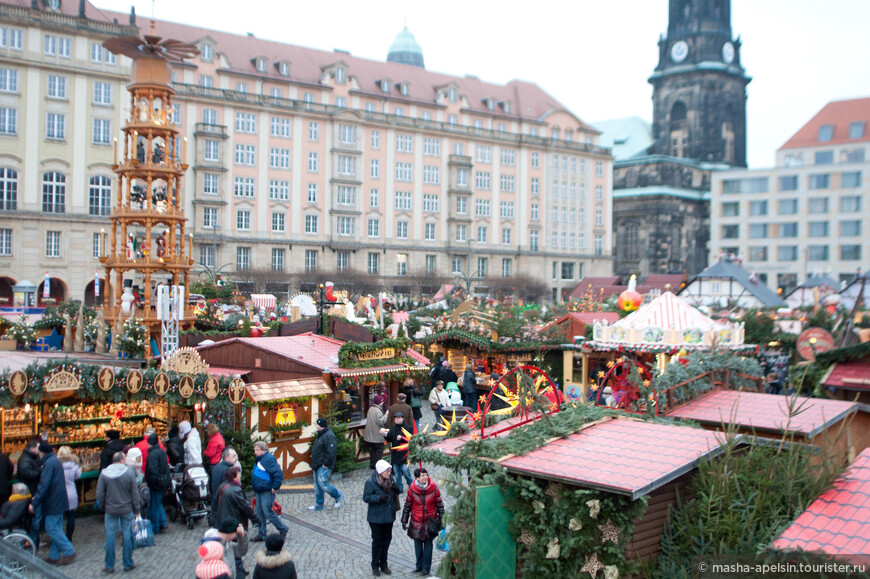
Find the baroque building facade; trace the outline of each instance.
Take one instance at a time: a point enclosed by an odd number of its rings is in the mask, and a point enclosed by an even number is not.
[[[244,277],[246,271],[264,269],[299,278],[313,270],[368,272],[399,293],[412,293],[410,278],[439,275],[453,280],[465,275],[486,279],[527,275],[546,282],[551,297],[558,300],[584,276],[611,272],[612,156],[598,144],[599,133],[534,84],[516,80],[504,86],[426,71],[412,35],[404,30],[394,45],[403,62],[381,62],[354,57],[343,51],[327,52],[159,20],[155,34],[195,44],[200,55],[174,68],[172,122],[191,138],[186,148],[185,203],[198,271]],[[115,139],[130,111],[123,92],[129,79],[130,61],[107,52],[100,43],[113,35],[138,34],[134,16],[98,10],[86,1],[63,0],[45,5],[0,1],[0,277],[0,300],[14,282],[52,277],[51,296],[91,299],[103,230],[108,229]]]
[[[649,81],[653,86],[653,123],[646,131],[637,130],[635,120],[607,121],[602,142],[617,147],[627,134],[646,146],[623,147],[629,154],[624,157],[616,156],[614,167],[614,273],[621,275],[679,273],[694,275],[706,266],[708,259],[710,185],[713,172],[729,166],[746,166],[746,86],[750,80],[740,62],[740,41],[732,36],[730,20],[730,0],[670,0],[668,32],[659,41],[659,62]]]

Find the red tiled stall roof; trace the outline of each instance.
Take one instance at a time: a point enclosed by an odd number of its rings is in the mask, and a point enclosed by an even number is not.
[[[862,554],[867,559],[870,552],[870,449],[865,449],[831,488],[817,498],[772,544],[772,548],[785,551],[798,549],[811,552],[819,552],[852,560],[845,556]]]
[[[840,362],[833,365],[824,382],[824,386],[835,388],[850,390],[870,390],[870,362]]]
[[[641,497],[692,470],[702,458],[719,454],[724,443],[724,434],[690,427],[615,418],[587,428],[566,438],[554,441],[523,456],[515,456],[501,462],[512,473],[538,477],[630,496],[634,499]]]
[[[331,393],[331,390],[322,378],[306,378],[247,384],[246,388],[253,402],[264,402],[278,400],[286,398],[299,398],[309,396],[318,396]]]
[[[843,401],[801,397],[788,397],[764,393],[742,392],[721,389],[709,392],[694,400],[668,411],[666,415],[673,418],[683,418],[710,425],[733,424],[743,428],[752,428],[759,431],[780,432],[791,432],[812,438],[858,409],[856,404]],[[794,405],[796,415],[789,417],[789,403]]]

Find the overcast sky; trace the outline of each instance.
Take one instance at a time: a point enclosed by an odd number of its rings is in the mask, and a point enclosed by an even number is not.
[[[256,36],[325,50],[343,49],[358,57],[385,60],[388,48],[405,22],[422,47],[428,70],[459,76],[473,74],[486,81],[502,84],[516,78],[536,83],[586,122],[636,115],[651,121],[651,86],[647,81],[658,61],[657,39],[667,31],[668,0],[551,0],[486,2],[473,0],[429,2],[389,0],[328,0],[324,1],[272,0],[157,0],[155,17],[241,34],[252,33]],[[772,166],[775,150],[830,100],[870,96],[870,0],[732,0],[732,31],[743,40],[742,63],[752,80],[748,87],[748,159],[751,167]],[[133,4],[140,17],[151,17],[151,0],[92,0],[98,7],[127,12]]]

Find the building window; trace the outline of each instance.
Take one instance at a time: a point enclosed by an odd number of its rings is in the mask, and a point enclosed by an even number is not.
[[[739,202],[723,202],[721,206],[722,208],[722,217],[732,217],[739,216]]]
[[[0,29],[0,48],[7,48],[17,50],[22,50],[22,31],[17,29],[4,27]]]
[[[427,241],[436,241],[436,224],[434,223],[428,222],[424,224],[424,239]]]
[[[463,273],[463,258],[458,256],[453,256],[451,259],[451,273],[455,274],[459,274]]]
[[[236,259],[237,257],[236,267],[238,271],[242,271],[250,269],[250,247],[237,247],[236,252],[237,254]]]
[[[425,184],[438,185],[440,181],[440,167],[433,165],[424,165],[423,178],[423,183]]]
[[[530,240],[529,247],[530,251],[539,251],[539,231],[530,231]]]
[[[852,213],[861,211],[861,198],[860,194],[855,196],[845,196],[840,198],[840,211],[844,213]]]
[[[244,231],[249,231],[251,227],[251,212],[248,210],[237,210],[237,219],[236,226],[237,230]]]
[[[305,217],[305,233],[310,234],[316,234],[318,230],[318,215],[307,214]]]
[[[514,202],[510,202],[502,201],[500,204],[500,218],[505,219],[514,219],[515,210],[514,212],[515,205]]]
[[[50,35],[44,35],[44,52],[46,55],[57,56],[68,58],[70,57],[70,51],[71,43],[69,38]]]
[[[502,258],[502,277],[506,278],[512,276],[512,260],[509,258]]]
[[[476,275],[481,278],[486,278],[488,273],[488,258],[484,257],[477,257],[477,266]]]
[[[723,180],[723,194],[748,193],[762,193],[768,191],[768,177],[758,177],[756,178],[735,179]]]
[[[829,249],[828,245],[809,245],[808,248],[808,261],[827,261],[829,258]]]
[[[457,187],[462,187],[464,188],[468,186],[468,180],[469,170],[466,168],[457,168],[456,173],[456,183]]]
[[[436,268],[436,255],[425,255],[425,270],[427,274],[435,273]]]
[[[510,245],[512,242],[512,229],[508,228],[503,228],[501,234],[502,232],[502,245]]]
[[[777,250],[777,257],[778,261],[797,261],[798,257],[798,250],[797,246],[779,246]]]
[[[273,201],[289,201],[289,181],[285,180],[269,180],[269,199]]]
[[[234,196],[245,198],[253,198],[255,190],[255,182],[254,178],[246,177],[234,177]]]
[[[290,150],[285,148],[270,148],[270,167],[274,169],[290,169]]]
[[[830,178],[829,174],[825,173],[826,174],[814,174],[810,175],[809,184],[809,188],[812,190],[824,189],[828,189],[830,182]]]
[[[491,174],[488,172],[477,171],[475,185],[477,189],[486,190],[491,189]]]
[[[379,207],[379,190],[375,188],[371,188],[369,195],[369,205],[371,208],[375,208]]]
[[[603,255],[603,236],[600,234],[596,234],[594,238],[594,252],[597,257]]]
[[[539,220],[539,205],[536,203],[532,203],[530,209],[530,220],[535,221]],[[572,217],[574,210],[572,208]]]
[[[853,172],[846,172],[842,173],[842,188],[857,188],[862,186],[862,175],[860,171]]]
[[[373,158],[370,162],[370,177],[374,179],[379,179],[379,160]]]
[[[808,210],[809,214],[828,213],[828,198],[809,198],[808,203]]]
[[[200,262],[203,266],[211,268],[215,268],[215,259],[214,246],[210,245],[200,245]]]
[[[480,163],[491,163],[491,146],[477,145],[476,150],[476,161]]]
[[[104,216],[109,215],[111,208],[110,204],[111,190],[111,181],[108,177],[102,176],[96,176],[89,179],[89,215],[100,216]]]
[[[46,138],[50,140],[65,140],[65,115],[58,113],[47,113]]]
[[[456,114],[449,114],[448,117],[448,124],[453,125],[457,125],[458,123],[458,118]]]
[[[428,138],[424,138],[424,155],[431,156],[440,156],[440,139],[427,137]]]
[[[273,271],[282,272],[284,271],[285,257],[285,250],[282,248],[272,248],[271,255],[271,265]]]
[[[456,213],[459,215],[463,215],[467,214],[468,210],[467,211],[468,199],[465,197],[456,197]]]
[[[318,172],[318,153],[314,152],[308,152],[308,163],[307,167],[309,173],[314,173]]]
[[[439,196],[436,194],[423,194],[423,212],[438,213],[439,211]]]
[[[270,133],[272,137],[291,138],[291,119],[282,117],[273,117],[270,118]]]
[[[572,262],[561,262],[561,280],[574,280],[574,268],[575,264]]]
[[[337,204],[345,206],[355,206],[355,195],[356,187],[341,185],[337,189]]]
[[[375,252],[369,252],[367,258],[367,270],[369,274],[379,274],[379,268],[380,254]]]
[[[5,92],[11,92],[13,93],[18,92],[18,73],[16,69],[0,68],[0,91]]]
[[[397,276],[406,276],[408,269],[408,255],[404,253],[397,253]]]
[[[249,113],[237,112],[235,115],[235,131],[239,133],[243,133],[256,134],[256,117],[255,113]]]
[[[218,219],[218,209],[214,207],[205,207],[203,210],[203,228],[208,229],[213,229],[217,225]]]
[[[99,259],[103,254],[104,248],[102,247],[104,234],[102,233],[94,232],[92,236],[92,258]]]
[[[13,211],[17,210],[17,190],[18,186],[17,171],[9,168],[4,168],[0,167],[0,210],[5,211]]]
[[[821,142],[827,142],[832,140],[834,132],[834,125],[828,124],[819,126],[818,139]]]
[[[847,245],[840,245],[840,259],[843,261],[856,261],[861,259],[861,245],[855,244],[851,244]]]
[[[756,216],[767,215],[767,201],[751,201],[750,204],[750,216]]]
[[[840,236],[845,237],[860,236],[862,228],[860,220],[851,220],[847,221],[840,221]]]
[[[779,238],[794,238],[798,236],[798,223],[794,222],[788,223],[781,223],[779,226]]]
[[[236,92],[246,94],[244,93],[248,93],[248,84],[244,82],[237,82],[236,85]]]
[[[827,237],[829,234],[829,222],[825,221],[817,221],[813,222],[808,222],[808,233],[809,237]]]
[[[96,81],[94,84],[94,103],[100,105],[112,105],[111,90],[111,83]]]
[[[93,121],[93,143],[99,145],[106,145],[110,144],[111,122],[109,119],[101,119],[95,118]]]
[[[379,237],[380,235],[379,227],[380,223],[379,219],[373,218],[369,218],[367,222],[367,233],[368,237],[375,238]]]
[[[750,224],[749,229],[749,237],[755,239],[768,237],[768,224]]]
[[[272,227],[272,232],[279,233],[283,233],[285,230],[285,214],[276,212],[277,213],[272,213],[271,223]]]
[[[778,213],[781,215],[789,215],[796,214],[798,209],[798,199],[787,199],[783,200],[778,200]]]
[[[768,248],[765,246],[758,247],[749,247],[749,261],[754,262],[763,262],[768,260]]]
[[[348,251],[338,251],[336,254],[336,267],[338,271],[343,271],[349,268],[349,258],[350,256]]]
[[[722,233],[721,237],[724,239],[737,239],[739,236],[739,225],[734,224],[732,225],[722,225]]]
[[[396,146],[395,148],[397,153],[413,153],[413,136],[408,134],[396,133]]]
[[[595,227],[599,227],[603,226],[603,217],[602,210],[598,209],[595,213]]]
[[[345,216],[339,216],[337,226],[339,236],[349,237],[354,235],[354,218]]]
[[[814,155],[814,165],[825,165],[833,163],[833,151],[817,151]]]
[[[201,53],[200,56],[201,60],[206,61],[211,61],[213,58],[213,47],[209,44],[202,44],[200,49]]]
[[[798,186],[798,177],[795,175],[791,175],[787,176],[779,176],[779,191],[792,191],[797,190]]]
[[[305,271],[314,271],[317,267],[317,250],[305,249],[304,267]]]
[[[254,145],[236,144],[235,147],[235,152],[234,161],[236,165],[245,166],[255,166],[256,160],[256,153]]]
[[[2,107],[0,110],[0,134],[13,135],[17,134],[17,109]]]
[[[400,219],[397,223],[397,239],[408,239],[408,222]]]
[[[467,228],[465,224],[460,224],[456,226],[455,234],[456,233],[455,237],[455,241],[463,243],[467,241]]]
[[[378,130],[372,130],[370,134],[370,145],[372,149],[379,149],[380,145],[380,141],[379,137],[380,135]]]
[[[65,213],[65,186],[66,178],[62,173],[56,172],[43,173],[42,211],[46,213]]]
[[[199,79],[199,83],[201,87],[208,88],[214,88],[214,78],[209,75],[200,75]]]
[[[406,192],[396,191],[395,194],[395,202],[394,209],[402,211],[410,211],[412,207],[411,192]]]
[[[500,177],[500,185],[501,191],[506,192],[515,192],[515,178],[513,175],[501,174]]]
[[[310,121],[308,128],[308,141],[317,141],[319,137],[319,122]]]
[[[217,140],[209,139],[204,139],[204,161],[219,161],[219,143]]]
[[[306,198],[308,203],[313,204],[317,203],[318,191],[318,183],[309,183],[307,186],[307,194]]]
[[[61,231],[46,231],[46,249],[45,256],[48,258],[61,258]]]

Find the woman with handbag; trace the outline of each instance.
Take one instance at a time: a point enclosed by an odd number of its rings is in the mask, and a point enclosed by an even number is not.
[[[414,541],[416,560],[415,572],[428,576],[431,570],[433,541],[442,528],[442,518],[445,511],[439,490],[435,484],[429,477],[427,469],[422,467],[414,470],[415,481],[410,485],[402,514],[402,527]]]
[[[373,576],[380,576],[382,572],[388,576],[392,573],[388,565],[388,553],[392,538],[392,529],[399,506],[399,494],[397,485],[391,475],[391,465],[382,459],[375,464],[375,471],[364,486],[363,500],[367,505],[367,520],[370,526],[372,539],[372,557],[371,564]]]
[[[450,406],[449,393],[445,390],[443,381],[439,380],[435,383],[435,388],[432,389],[429,396],[429,400],[432,409],[436,416],[436,421],[443,413],[443,409]]]

